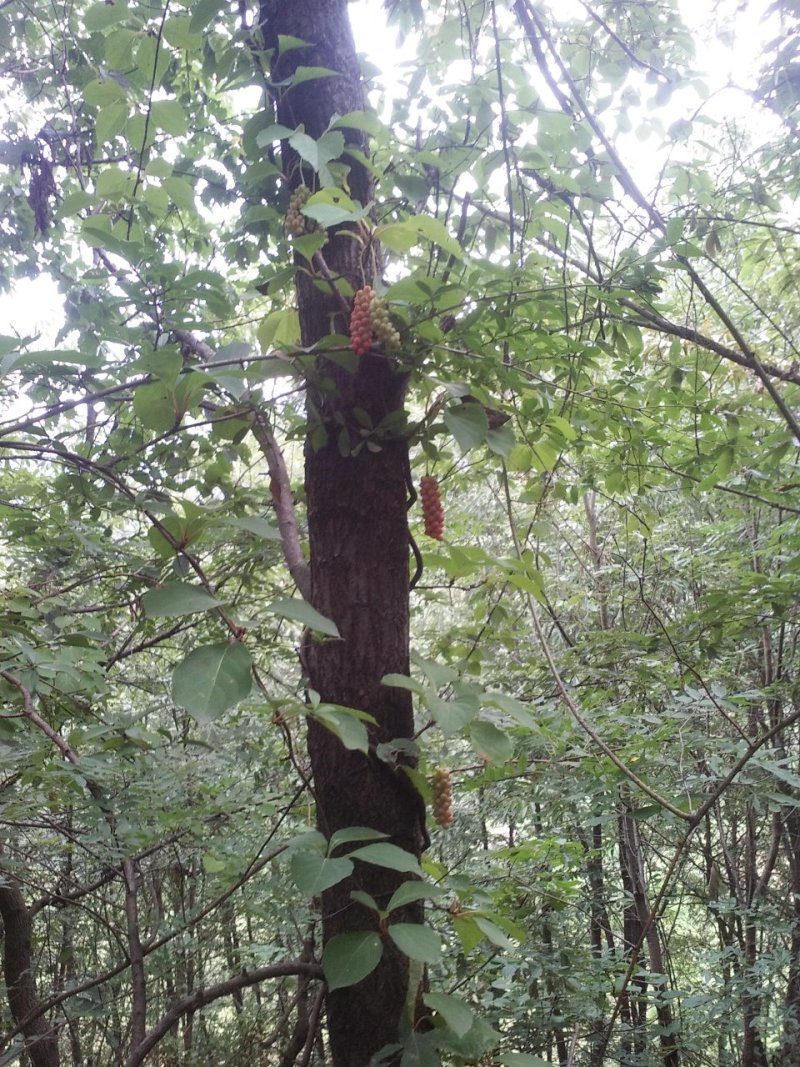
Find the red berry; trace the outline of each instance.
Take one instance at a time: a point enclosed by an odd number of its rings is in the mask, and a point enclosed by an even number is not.
[[[442,540],[444,531],[445,520],[438,482],[434,477],[427,475],[420,478],[420,489],[421,503],[426,534],[435,540]]]

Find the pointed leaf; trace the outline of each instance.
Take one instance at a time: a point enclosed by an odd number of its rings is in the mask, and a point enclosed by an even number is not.
[[[321,614],[306,601],[300,598],[285,598],[273,602],[265,609],[271,613],[300,623],[317,632],[336,638],[341,636],[334,622],[328,619]]]
[[[205,589],[179,582],[170,582],[150,590],[142,597],[142,604],[146,616],[151,618],[180,616],[209,610],[220,605],[220,601],[211,596]]]
[[[174,702],[183,707],[200,723],[207,723],[212,721],[226,710],[247,697],[250,692],[252,681],[251,673],[252,661],[249,653],[242,643],[221,642],[194,649],[173,671],[172,694]]]
[[[349,876],[353,869],[353,863],[345,858],[332,859],[323,857],[313,852],[297,852],[291,857],[290,866],[292,877],[300,891],[311,897],[316,896]]]
[[[514,748],[511,738],[492,723],[484,720],[477,720],[470,726],[470,739],[474,749],[481,756],[491,762],[504,763],[512,757]]]
[[[329,991],[347,987],[356,984],[372,972],[380,960],[383,950],[380,938],[375,932],[366,932],[338,934],[330,939],[323,950],[322,965]]]
[[[358,841],[372,841],[387,837],[385,833],[367,827],[355,826],[336,831],[331,837],[328,847],[328,852],[331,853],[338,847],[343,844]]]
[[[443,417],[446,426],[456,440],[460,448],[465,452],[486,442],[488,433],[488,422],[486,414],[481,405],[477,404],[464,404],[448,409],[444,412]]]
[[[401,884],[393,894],[387,906],[387,913],[406,905],[422,899],[434,898],[442,895],[445,891],[437,886],[422,881],[410,880]]]
[[[395,943],[406,956],[431,965],[439,963],[441,959],[441,941],[439,935],[432,929],[425,925],[410,923],[394,923],[389,925],[388,931]]]
[[[439,1013],[447,1026],[458,1036],[463,1036],[472,1027],[475,1017],[472,1009],[463,999],[440,993],[428,993],[423,996],[423,1001],[427,1007],[431,1008]]]
[[[410,853],[390,843],[377,843],[362,847],[349,854],[351,858],[357,859],[400,872],[421,873],[417,859]]]

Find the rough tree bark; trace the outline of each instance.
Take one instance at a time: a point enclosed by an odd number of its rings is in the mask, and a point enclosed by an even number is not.
[[[361,358],[354,373],[321,356],[309,378],[307,404],[309,421],[305,476],[310,549],[311,595],[314,606],[337,624],[342,640],[305,643],[303,659],[310,687],[325,701],[366,711],[375,718],[368,756],[348,751],[328,729],[310,720],[308,736],[319,828],[327,837],[343,826],[364,825],[386,833],[393,843],[419,857],[424,845],[424,806],[402,770],[378,758],[379,743],[414,736],[410,693],[380,684],[387,672],[409,673],[409,628],[408,443],[401,435],[376,440],[380,450],[351,453],[340,441],[346,428],[353,445],[360,439],[353,409],[366,411],[375,426],[389,413],[402,411],[405,381],[390,358],[375,350]],[[361,78],[344,0],[261,0],[261,22],[266,48],[272,48],[271,73],[277,122],[318,139],[334,115],[364,109]],[[327,1018],[334,1067],[363,1067],[383,1047],[399,1041],[408,1004],[416,1002],[408,962],[379,927],[375,913],[350,900],[353,888],[368,892],[383,906],[404,876],[375,866],[358,864],[353,878],[325,892],[322,903],[324,942],[339,933],[372,929],[381,933],[384,953],[378,968],[361,983],[328,995]],[[298,260],[297,295],[303,345],[310,346],[334,332],[347,333],[348,323],[341,296],[332,291],[330,279],[346,279],[354,290],[372,282],[378,268],[376,249],[351,236],[329,231],[323,262],[312,267],[330,276],[312,275],[307,261]],[[366,204],[373,194],[370,175],[347,154],[349,196]],[[280,161],[289,186],[315,185],[313,172],[301,170],[299,159],[284,141]],[[339,74],[284,87],[298,65],[325,67]],[[422,922],[421,903],[392,914],[392,921]],[[310,45],[278,54],[279,35],[299,37]],[[369,151],[362,132],[346,130],[346,142],[363,152]]]
[[[0,915],[4,934],[3,967],[9,1004],[15,1024],[21,1025],[33,1067],[60,1067],[57,1032],[42,1015],[27,1024],[23,1021],[37,1010],[39,1002],[32,972],[32,926],[30,913],[19,889],[11,880],[9,874],[4,874],[4,882],[0,886]]]

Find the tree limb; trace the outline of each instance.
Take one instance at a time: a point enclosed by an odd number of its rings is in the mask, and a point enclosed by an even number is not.
[[[133,1051],[124,1062],[124,1067],[139,1067],[157,1044],[182,1017],[238,990],[254,985],[271,978],[299,975],[321,980],[324,976],[320,964],[302,960],[294,960],[250,970],[245,970],[230,978],[204,989],[199,989],[178,999]]]

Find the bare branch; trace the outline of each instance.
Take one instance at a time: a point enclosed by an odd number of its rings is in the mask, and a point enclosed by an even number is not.
[[[139,1067],[157,1044],[182,1017],[238,990],[254,985],[271,978],[301,975],[320,980],[324,977],[320,964],[301,960],[294,960],[255,969],[251,971],[245,970],[234,976],[205,989],[198,989],[176,1001],[170,1009],[125,1060],[124,1067]]]

